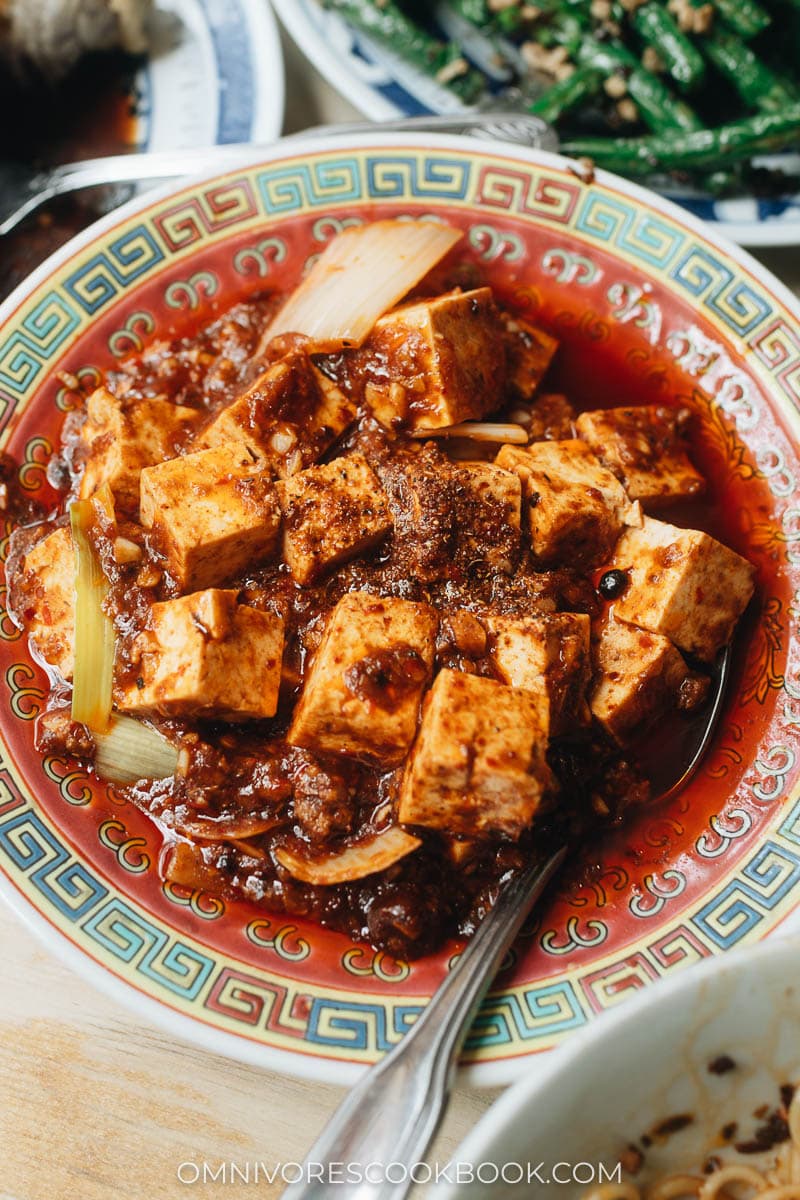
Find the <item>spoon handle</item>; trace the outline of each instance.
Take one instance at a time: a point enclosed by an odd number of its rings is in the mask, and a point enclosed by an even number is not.
[[[308,1154],[303,1178],[286,1190],[283,1200],[320,1200],[331,1195],[332,1184],[338,1200],[402,1200],[414,1184],[410,1168],[421,1162],[440,1123],[455,1072],[457,1055],[484,995],[532,906],[564,859],[564,846],[542,863],[536,864],[504,885],[495,905],[409,1032],[349,1093]]]
[[[110,156],[63,164],[39,172],[32,172],[0,163],[0,238],[9,233],[27,216],[50,199],[82,189],[106,185],[163,181],[205,171],[242,166],[260,156],[268,157],[277,143],[271,145],[229,144]],[[378,122],[361,122],[315,127],[284,137],[278,145],[311,136],[332,135],[346,136],[390,132],[434,132],[473,136],[530,147],[558,150],[558,139],[553,129],[538,116],[505,108],[497,110],[465,111],[447,115],[429,115]]]
[[[363,121],[316,126],[284,136],[277,142],[261,146],[257,144],[227,144],[111,156],[60,165],[37,177],[38,182],[59,193],[96,185],[168,179],[218,167],[221,171],[228,164],[235,166],[257,157],[260,151],[265,154],[284,144],[314,136],[344,136],[390,132],[430,132],[481,137],[537,148],[557,150],[559,142],[552,129],[538,116],[510,111],[483,111],[395,119],[378,122]]]

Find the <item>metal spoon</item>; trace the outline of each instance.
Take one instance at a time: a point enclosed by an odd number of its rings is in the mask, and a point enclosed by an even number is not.
[[[455,1074],[458,1053],[483,997],[532,906],[564,860],[568,848],[562,845],[554,854],[509,881],[466,948],[409,1032],[384,1058],[364,1074],[334,1114],[306,1158],[304,1178],[284,1191],[284,1200],[328,1200],[333,1190],[338,1200],[402,1200],[414,1185],[406,1171],[385,1172],[390,1163],[408,1168],[422,1161],[443,1116]],[[712,696],[707,703],[706,717],[688,763],[681,775],[662,791],[660,801],[673,796],[696,774],[719,720],[730,669],[730,648],[725,649],[716,665]],[[330,1181],[336,1178],[334,1164],[370,1165],[369,1177],[354,1183]]]
[[[16,164],[0,163],[0,236],[9,233],[40,206],[57,196],[91,187],[164,181],[210,170],[231,168],[252,160],[262,153],[266,156],[283,143],[310,136],[345,136],[353,134],[391,132],[436,132],[478,137],[534,148],[557,149],[558,141],[554,131],[540,118],[511,110],[409,118],[379,122],[360,122],[314,127],[289,136],[269,145],[235,144],[111,156],[64,164],[38,172]]]

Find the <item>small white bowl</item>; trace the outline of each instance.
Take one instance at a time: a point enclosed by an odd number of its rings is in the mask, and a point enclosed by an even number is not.
[[[706,962],[644,991],[640,997],[604,1015],[550,1056],[546,1064],[508,1090],[461,1144],[446,1172],[448,1178],[433,1192],[436,1200],[472,1195],[487,1199],[559,1196],[559,1200],[579,1200],[593,1183],[601,1182],[600,1163],[611,1174],[625,1148],[668,1117],[691,1113],[692,1123],[649,1148],[635,1182],[645,1186],[666,1173],[698,1173],[710,1153],[736,1158],[758,1169],[767,1169],[775,1153],[740,1156],[731,1146],[721,1152],[720,1128],[734,1120],[739,1126],[733,1141],[747,1140],[761,1122],[753,1114],[761,1105],[778,1106],[780,1084],[800,1082],[800,938],[786,938]],[[737,1068],[715,1075],[708,1065],[722,1054],[734,1059]]]

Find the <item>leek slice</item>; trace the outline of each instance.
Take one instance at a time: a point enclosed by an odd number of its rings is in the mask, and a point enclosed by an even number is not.
[[[100,777],[116,784],[128,784],[147,779],[157,780],[173,776],[177,769],[178,749],[154,729],[133,718],[114,714],[106,731],[93,734],[96,747],[94,767]]]
[[[421,439],[456,437],[467,438],[477,441],[508,444],[528,444],[529,434],[522,425],[507,423],[475,422],[465,422],[459,424],[434,428],[421,428],[410,431],[410,436]]]
[[[107,508],[108,499],[96,497],[92,499],[75,501],[69,509],[75,558],[75,655],[72,702],[72,719],[84,724],[94,732],[104,732],[108,727],[111,715],[115,637],[113,621],[102,609],[110,586],[88,536],[97,519],[97,507],[101,504]],[[110,517],[113,521],[113,508]]]
[[[276,315],[263,337],[260,350],[275,336],[286,333],[304,334],[310,339],[309,352],[326,353],[359,346],[365,341],[379,317],[395,305],[434,267],[463,235],[461,231],[435,221],[382,220],[367,225],[346,229],[328,244],[307,275]]]
[[[274,854],[279,863],[295,878],[303,882],[320,885],[331,885],[354,880],[383,870],[419,847],[422,840],[407,833],[398,826],[392,826],[367,841],[355,844],[340,852],[311,859],[296,854],[285,846],[276,848]]]

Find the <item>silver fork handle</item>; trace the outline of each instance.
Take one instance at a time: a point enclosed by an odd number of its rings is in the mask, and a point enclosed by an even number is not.
[[[285,1190],[282,1200],[324,1200],[335,1194],[338,1200],[402,1200],[413,1185],[410,1168],[422,1161],[440,1122],[455,1071],[457,1055],[484,995],[531,907],[565,857],[563,847],[542,864],[532,867],[503,887],[495,905],[410,1031],[349,1093],[308,1154],[302,1179]]]

